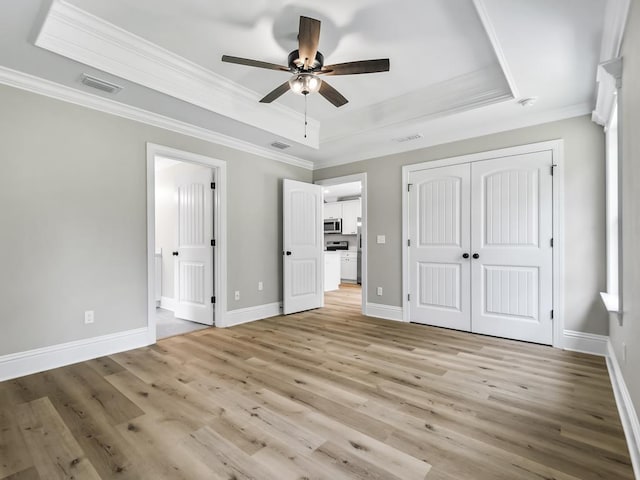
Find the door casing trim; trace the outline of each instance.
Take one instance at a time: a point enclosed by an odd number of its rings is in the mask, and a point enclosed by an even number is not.
[[[367,277],[368,267],[367,269],[368,262],[367,251],[368,241],[367,237],[368,223],[367,200],[367,172],[335,177],[315,181],[314,184],[325,186],[336,185],[360,181],[362,189],[361,192],[361,221],[362,225],[361,232],[362,249],[361,254],[362,263],[361,272],[361,290],[362,300],[361,310],[363,315],[367,315],[367,304],[368,294],[367,289],[368,281]]]
[[[214,172],[214,179],[216,187],[213,193],[214,202],[213,211],[214,218],[213,225],[213,232],[216,243],[213,254],[214,292],[216,299],[214,306],[214,326],[221,327],[226,326],[226,297],[227,259],[227,249],[226,234],[227,230],[226,195],[227,182],[226,173],[226,162],[206,156],[152,143],[146,143],[147,155],[147,271],[148,281],[147,334],[150,343],[155,343],[156,338],[155,264],[154,260],[155,250],[155,158],[159,156],[183,162],[199,164],[211,168]]]
[[[552,233],[554,241],[553,256],[553,307],[554,312],[553,325],[553,346],[557,348],[564,348],[564,176],[564,141],[560,139],[534,143],[436,160],[402,166],[402,290],[403,322],[410,322],[410,307],[408,298],[410,282],[408,245],[409,233],[408,193],[409,177],[411,172],[454,165],[547,151],[552,152],[552,161],[555,166],[552,181],[553,196],[552,201],[553,222]]]

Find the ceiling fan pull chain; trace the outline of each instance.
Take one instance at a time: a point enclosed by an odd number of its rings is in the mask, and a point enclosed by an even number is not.
[[[305,103],[305,112],[304,133],[304,138],[307,138],[307,99],[308,95],[304,95]]]

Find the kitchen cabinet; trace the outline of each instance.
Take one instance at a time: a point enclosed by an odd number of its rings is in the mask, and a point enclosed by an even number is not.
[[[339,219],[343,218],[343,213],[342,202],[332,202],[324,204],[324,219]]]
[[[351,282],[357,282],[357,252],[353,251],[340,251],[340,275],[341,279]]]
[[[342,234],[347,235],[357,235],[357,221],[358,217],[361,217],[361,202],[359,198],[355,200],[352,200],[340,202],[342,205]]]
[[[340,265],[341,257],[339,252],[324,252],[324,291],[339,290],[341,271]]]

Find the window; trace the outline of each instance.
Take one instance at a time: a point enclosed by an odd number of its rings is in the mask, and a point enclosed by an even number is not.
[[[614,102],[610,118],[605,130],[606,140],[606,204],[607,278],[607,292],[601,294],[607,310],[615,312],[619,311],[619,218],[618,189],[619,178],[618,161],[619,157],[618,146],[618,116],[617,101]]]

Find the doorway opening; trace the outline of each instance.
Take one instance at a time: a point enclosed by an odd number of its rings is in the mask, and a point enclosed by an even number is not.
[[[314,183],[323,186],[323,215],[325,256],[324,261],[324,285],[325,295],[334,304],[352,304],[357,301],[360,305],[362,314],[366,313],[367,285],[367,227],[367,202],[366,173],[321,180]]]
[[[225,218],[223,204],[225,180],[224,162],[194,154],[152,144],[147,145],[148,228],[148,259],[149,285],[148,332],[152,340],[186,333],[217,325],[224,325],[222,316],[225,291],[222,272],[226,263],[225,246],[223,235]]]

